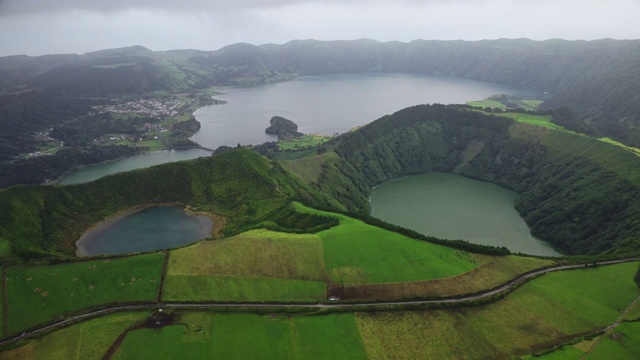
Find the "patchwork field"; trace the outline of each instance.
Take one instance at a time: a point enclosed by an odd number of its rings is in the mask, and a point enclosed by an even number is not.
[[[190,276],[177,275],[168,277],[165,281],[165,290],[163,294],[163,300],[170,301],[220,301],[239,302],[243,301],[258,302],[320,302],[326,300],[326,283],[317,281],[293,280],[264,277],[214,276]]]
[[[403,299],[419,297],[443,297],[474,293],[497,287],[522,274],[540,268],[554,265],[554,261],[516,256],[504,256],[498,257],[479,254],[473,254],[472,256],[479,266],[471,271],[455,276],[426,281],[376,284],[348,284],[341,286],[334,286],[331,290],[343,298],[351,300],[383,300]]]
[[[333,295],[337,294],[346,299],[394,299],[422,296],[441,296],[474,292],[497,286],[518,275],[536,268],[551,265],[551,261],[518,257],[496,257],[477,255],[409,238],[345,216],[313,210],[295,202],[298,211],[336,217],[341,221],[339,225],[316,234],[291,234],[262,230],[253,230],[227,239],[206,241],[171,252],[163,294],[163,300],[274,301],[320,301],[326,298],[328,284]]]
[[[133,327],[145,319],[149,313],[134,313],[106,316],[51,333],[38,339],[26,342],[16,349],[0,353],[0,359],[18,358],[53,359],[84,358],[101,358],[118,336],[130,329],[115,352],[113,359],[158,359],[162,358],[263,359],[293,358],[300,359],[488,359],[506,359],[536,353],[598,330],[613,323],[640,293],[633,279],[639,265],[635,262],[624,264],[550,273],[529,282],[497,302],[483,306],[435,310],[331,314],[321,315],[303,314],[295,315],[219,313],[200,311],[173,311],[174,319],[169,325],[158,329]],[[640,323],[623,323],[618,327],[616,336],[603,339],[589,354],[588,359],[637,359]],[[548,359],[579,359],[595,342],[591,341],[568,346],[539,358]]]
[[[113,358],[122,359],[195,358],[232,359],[366,359],[366,355],[352,314],[347,314],[305,317],[277,317],[248,314],[229,314],[189,313],[182,316],[181,323],[159,329],[140,329],[129,332]],[[150,348],[148,344],[157,344]]]
[[[6,269],[7,302],[8,318],[4,319],[7,323],[7,335],[11,335],[33,326],[54,320],[67,314],[94,306],[103,306],[116,303],[138,301],[152,301],[156,299],[159,290],[164,257],[163,253],[104,260],[97,260],[45,266],[13,266]]]
[[[265,230],[254,230],[223,240],[204,241],[192,246],[172,251],[170,255],[164,289],[163,299],[176,300],[259,301],[321,301],[326,299],[326,278],[322,253],[322,243],[320,238],[314,235],[281,233]]]
[[[589,269],[551,273],[526,284],[498,302],[484,306],[453,309],[412,312],[360,313],[355,317],[370,359],[389,359],[393,358],[410,359],[485,359],[510,358],[514,356],[534,353],[613,323],[624,309],[637,297],[640,291],[632,279],[638,266],[637,262]]]
[[[14,349],[0,353],[0,359],[38,359],[57,360],[80,359],[86,360],[101,359],[111,345],[125,329],[143,321],[147,316],[147,312],[126,312],[110,315],[87,321],[59,330],[34,340],[26,342]]]
[[[298,203],[294,203],[296,210],[320,215],[338,217],[340,225],[315,234],[322,239],[323,244],[325,268],[332,282],[337,283],[378,283],[429,280],[458,275],[474,269],[478,265],[467,256],[458,252],[454,249],[417,240],[389,231],[369,225],[361,221],[337,214],[319,211],[305,207]]]

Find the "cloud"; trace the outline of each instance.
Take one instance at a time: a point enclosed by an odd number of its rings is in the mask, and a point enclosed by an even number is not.
[[[185,48],[213,50],[235,42],[246,42],[255,44],[282,43],[295,39],[317,39],[322,40],[370,38],[383,41],[392,40],[408,41],[416,39],[469,40],[524,37],[539,40],[557,38],[586,40],[603,38],[640,39],[640,27],[635,25],[640,17],[640,1],[636,0],[500,0],[349,0],[345,1],[293,0],[222,0],[216,1],[194,0],[94,0],[0,0],[0,56],[13,54],[80,53],[107,48],[135,45],[142,45],[154,50]]]

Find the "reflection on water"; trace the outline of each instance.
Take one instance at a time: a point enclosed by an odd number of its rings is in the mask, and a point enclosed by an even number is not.
[[[451,174],[434,172],[422,175],[410,176],[386,182],[375,188],[372,193],[370,200],[373,216],[394,224],[411,229],[423,234],[446,239],[461,239],[478,244],[498,246],[505,246],[515,253],[520,252],[533,255],[554,256],[562,255],[547,243],[532,236],[527,225],[514,208],[513,203],[518,194],[496,185]]]

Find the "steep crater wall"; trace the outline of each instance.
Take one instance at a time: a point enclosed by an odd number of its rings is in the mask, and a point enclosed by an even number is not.
[[[421,105],[408,108],[382,118],[355,132],[344,135],[334,150],[339,155],[325,162],[317,186],[337,199],[350,211],[368,213],[368,196],[373,186],[396,177],[434,171],[453,172],[472,178],[494,183],[515,191],[520,195],[514,205],[536,235],[573,254],[623,253],[640,251],[640,158],[621,148],[579,135],[515,123],[509,119],[485,115],[456,106]]]

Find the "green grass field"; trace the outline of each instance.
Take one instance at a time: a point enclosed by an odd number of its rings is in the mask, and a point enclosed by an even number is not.
[[[163,296],[166,300],[209,300],[232,301],[323,301],[326,297],[326,279],[322,249],[322,240],[317,236],[309,234],[289,234],[260,229],[250,231],[227,239],[206,241],[171,252]]]
[[[309,146],[313,147],[323,143],[334,137],[316,134],[304,134],[304,135],[286,140],[276,142],[280,150],[288,150],[301,149]]]
[[[105,316],[87,321],[59,330],[26,343],[11,350],[0,352],[0,360],[9,359],[38,359],[57,360],[80,359],[86,360],[101,359],[111,345],[126,328],[143,321],[148,316],[146,312],[125,312]]]
[[[495,100],[491,98],[488,98],[483,100],[466,102],[466,104],[472,106],[472,107],[487,108],[487,107],[500,109],[505,110],[509,109],[509,107],[503,103],[499,101]],[[511,101],[515,102],[516,106],[522,108],[526,110],[536,110],[543,102],[542,100],[520,99],[512,99]]]
[[[209,275],[195,276],[190,275],[186,276],[177,275],[166,277],[164,288],[163,300],[170,301],[227,301],[238,302],[242,301],[259,302],[317,302],[326,300],[326,283],[317,281],[294,280],[265,277],[230,276],[213,276]]]
[[[90,307],[132,301],[153,301],[158,293],[164,257],[163,253],[145,255],[107,260],[97,260],[45,266],[13,266],[6,270],[6,280],[8,297],[7,301],[8,311],[8,335],[15,334],[27,328],[63,317],[67,314]]]
[[[172,251],[169,258],[168,275],[222,275],[271,277],[285,279],[293,279],[322,281],[326,279],[324,269],[321,238],[315,235],[307,234],[291,234],[259,229],[246,232],[228,239],[204,241],[191,246]]]
[[[281,316],[272,317],[249,314],[213,314],[212,313],[186,313],[177,325],[168,326],[158,330],[142,329],[129,332],[113,359],[159,359],[163,358],[234,359],[367,359],[353,316],[349,314],[303,317],[296,316],[289,318]]]
[[[605,334],[601,340],[585,358],[589,360],[628,359],[640,359],[640,322],[634,322],[632,323],[621,323],[612,334]]]
[[[535,353],[571,339],[579,335],[613,323],[621,313],[640,293],[633,280],[638,263],[627,263],[619,265],[551,273],[531,281],[499,301],[485,306],[453,309],[409,312],[360,313],[355,317],[370,359],[400,358],[469,359],[504,358]]]
[[[545,127],[557,130],[563,130],[565,128],[552,122],[552,115],[538,115],[519,113],[506,113],[494,113],[493,115],[501,116],[506,117],[513,119],[518,122],[533,125]]]
[[[294,203],[296,210],[325,216],[333,216],[339,219],[340,225],[316,234],[323,240],[325,267],[329,276],[334,283],[377,283],[428,280],[458,275],[473,269],[476,265],[457,255],[455,249],[412,239],[402,235],[369,225],[361,221],[341,215],[319,211],[305,207],[298,203]]]
[[[555,264],[554,261],[534,258],[515,256],[511,255],[498,257],[478,254],[471,254],[479,266],[473,270],[460,275],[439,279],[424,281],[397,283],[371,284],[349,284],[344,286],[343,291],[344,297],[353,300],[383,300],[406,299],[418,297],[443,297],[474,293],[496,287],[526,272]]]
[[[530,281],[497,302],[481,306],[434,310],[331,314],[325,315],[268,315],[201,312],[181,312],[173,325],[157,330],[142,329],[130,331],[113,358],[120,359],[201,358],[224,359],[272,359],[285,358],[308,359],[506,359],[540,352],[597,330],[616,321],[620,314],[640,293],[633,279],[638,263],[623,264],[551,273]],[[31,341],[16,349],[0,353],[0,359],[19,358],[49,359],[100,358],[121,332],[146,317],[146,313],[115,314],[65,328]],[[589,355],[588,359],[636,359],[640,350],[640,323],[623,323],[615,331],[620,336],[604,338]],[[576,344],[546,355],[541,359],[578,359],[596,342],[591,341]]]

